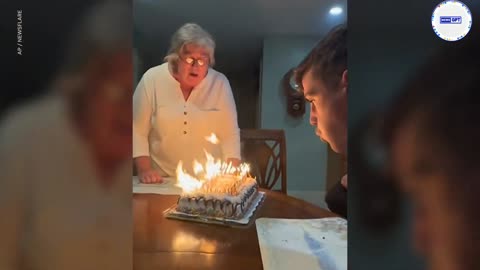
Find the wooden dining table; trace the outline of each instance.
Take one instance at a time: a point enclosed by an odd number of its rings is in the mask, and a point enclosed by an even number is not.
[[[262,261],[255,224],[254,220],[246,227],[231,227],[170,219],[164,217],[164,211],[173,206],[178,199],[178,195],[138,194],[133,194],[134,233],[133,238],[134,270],[152,270],[156,269],[173,270],[177,269],[186,270],[194,269],[249,270],[263,269]],[[336,214],[299,199],[275,191],[263,190],[266,196],[263,202],[254,214],[254,219],[262,217],[305,219],[331,217],[336,217]]]

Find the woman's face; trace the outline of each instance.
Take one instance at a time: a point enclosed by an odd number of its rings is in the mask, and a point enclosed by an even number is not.
[[[177,71],[176,75],[176,79],[183,85],[187,87],[195,87],[204,79],[207,74],[209,66],[209,56],[208,52],[205,47],[193,44],[188,44],[183,47],[183,50],[180,52]]]
[[[393,170],[399,181],[401,186],[413,202],[413,241],[418,252],[425,256],[432,270],[457,270],[461,264],[461,253],[464,237],[462,227],[464,223],[464,219],[456,208],[452,198],[451,182],[455,179],[450,179],[439,164],[447,157],[440,154],[440,150],[419,135],[419,125],[412,121],[397,130],[392,147]]]
[[[94,147],[104,159],[112,161],[120,161],[131,157],[132,137],[131,133],[132,113],[132,106],[131,97],[133,93],[133,81],[131,75],[133,71],[130,51],[126,51],[117,54],[112,57],[108,58],[108,63],[102,62],[97,68],[93,68],[90,72],[88,87],[90,93],[87,97],[87,107],[83,110],[86,117],[84,125],[87,128],[90,140]]]

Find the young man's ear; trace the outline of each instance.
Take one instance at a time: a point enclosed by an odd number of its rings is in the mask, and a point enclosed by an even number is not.
[[[348,71],[347,69],[342,73],[341,84],[341,89],[347,91],[348,89]]]

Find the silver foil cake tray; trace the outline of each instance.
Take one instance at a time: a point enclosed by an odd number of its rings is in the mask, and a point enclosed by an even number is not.
[[[164,216],[167,218],[188,221],[210,224],[214,224],[227,226],[234,227],[242,227],[249,226],[251,220],[254,215],[256,210],[260,207],[263,202],[265,198],[265,192],[260,191],[255,198],[243,216],[239,219],[234,219],[215,217],[200,215],[190,214],[176,211],[176,204],[164,211]]]

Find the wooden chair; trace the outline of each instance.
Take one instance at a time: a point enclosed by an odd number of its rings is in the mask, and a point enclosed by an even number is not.
[[[285,194],[287,193],[286,159],[286,149],[285,134],[283,130],[248,129],[241,129],[241,142],[242,160],[250,164],[251,172],[252,176],[256,177],[258,183],[260,187],[273,190],[280,179],[281,182],[281,187],[279,191]]]

